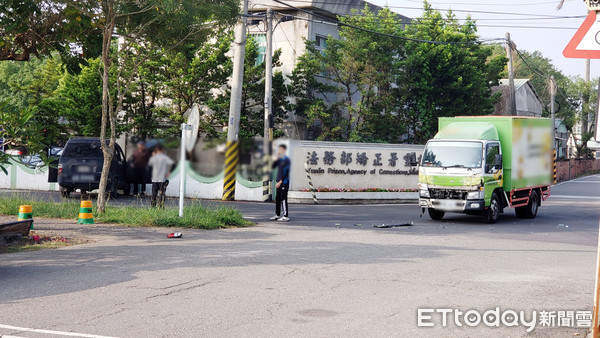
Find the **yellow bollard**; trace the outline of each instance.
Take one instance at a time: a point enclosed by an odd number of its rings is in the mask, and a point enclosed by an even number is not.
[[[20,205],[19,210],[18,217],[18,221],[20,221],[32,219],[32,206],[30,205]],[[31,229],[33,229],[33,221],[32,221],[30,230]]]
[[[80,206],[79,216],[78,220],[78,224],[94,224],[93,216],[92,211],[92,201],[81,201]]]

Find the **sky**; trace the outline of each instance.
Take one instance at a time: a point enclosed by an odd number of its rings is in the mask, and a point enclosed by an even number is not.
[[[538,50],[545,56],[551,59],[554,65],[566,75],[571,76],[584,75],[585,67],[583,59],[567,59],[561,53],[584,20],[587,13],[587,8],[583,0],[566,0],[561,10],[556,9],[560,0],[499,0],[495,1],[485,0],[429,0],[433,7],[439,10],[452,9],[459,19],[465,19],[471,10],[471,17],[476,20],[481,38],[503,38],[506,32],[510,33],[512,39],[519,50],[533,51]],[[369,0],[367,1],[380,6],[388,5],[393,11],[412,18],[420,16],[422,11],[423,0]],[[591,78],[600,77],[600,60],[591,60]],[[577,16],[574,18],[554,18],[556,17]]]

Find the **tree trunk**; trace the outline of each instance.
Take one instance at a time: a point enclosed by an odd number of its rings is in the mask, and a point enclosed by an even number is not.
[[[108,182],[108,178],[113,157],[115,140],[115,125],[109,88],[111,60],[110,57],[110,50],[114,27],[115,27],[115,18],[113,5],[113,0],[106,0],[107,9],[106,18],[106,23],[103,29],[103,41],[101,59],[102,57],[102,80],[103,84],[102,95],[102,113],[100,137],[101,148],[103,152],[104,163],[102,168],[97,205],[97,212],[104,213],[105,209],[107,196],[106,189]],[[110,142],[106,145],[106,132],[107,122],[110,122]]]

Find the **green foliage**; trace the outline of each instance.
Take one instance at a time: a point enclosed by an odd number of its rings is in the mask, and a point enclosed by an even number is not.
[[[29,111],[33,114],[30,125],[31,127],[41,131],[41,138],[45,144],[55,144],[61,137],[65,127],[59,121],[60,100],[58,98],[58,89],[60,80],[64,73],[61,61],[58,55],[43,59],[34,59],[29,62],[22,62],[10,61],[0,62],[0,99],[6,102],[17,111]]]
[[[556,116],[563,118],[566,122],[567,127],[571,129],[576,123],[580,122],[582,126],[582,133],[589,132],[590,127],[594,123],[597,112],[598,94],[598,80],[586,81],[579,76],[562,79],[562,87],[566,93],[567,101],[560,95],[556,98],[563,100],[558,102],[566,102],[566,112],[564,109],[563,103],[561,103],[560,110]]]
[[[340,30],[340,40],[328,38],[326,48],[318,48],[314,42],[306,42],[307,53],[301,57],[291,79],[294,93],[297,97],[296,113],[306,116],[308,124],[320,126],[321,132],[319,140],[347,140],[357,142],[408,142],[421,143],[432,137],[437,130],[437,118],[443,116],[468,115],[480,115],[492,112],[494,100],[490,87],[497,83],[505,62],[504,57],[493,57],[491,48],[481,45],[478,41],[475,23],[469,19],[462,25],[451,12],[445,17],[425,2],[424,15],[405,27],[400,17],[387,9],[374,13],[367,7],[359,13],[340,18],[341,23],[359,27],[363,30],[342,26]],[[414,39],[448,42],[450,44],[432,44],[415,41]],[[400,36],[414,40],[397,39],[393,36]]]
[[[532,85],[539,96],[545,108],[543,112],[543,116],[550,117],[549,107],[550,103],[550,90],[549,80],[550,76],[554,76],[558,86],[563,93],[571,91],[570,87],[574,85],[573,81],[565,75],[553,65],[551,60],[538,51],[531,52],[525,51],[520,51],[521,56],[515,53],[513,65],[515,78],[519,78],[530,79]],[[577,119],[577,105],[576,101],[580,99],[576,96],[563,96],[560,91],[555,98],[558,103],[556,117],[562,119],[569,130],[571,130]],[[506,70],[502,74],[504,78],[509,77]],[[505,53],[503,50],[499,53]]]
[[[252,223],[244,219],[239,210],[228,207],[208,207],[198,202],[193,202],[186,207],[184,217],[179,217],[177,208],[158,209],[149,207],[115,206],[107,206],[105,214],[94,214],[95,222],[100,223],[107,223],[131,226],[144,226],[177,227],[204,229],[214,229],[232,227],[250,226]],[[38,217],[72,219],[76,219],[79,211],[79,202],[73,200],[65,202],[50,202],[33,200],[30,196],[25,195],[21,196],[0,197],[0,215],[16,215],[20,205],[26,204],[32,205],[34,218]]]
[[[5,0],[0,3],[0,26],[2,30],[0,37],[0,60],[28,61],[32,55],[39,57],[50,56],[52,52],[58,51],[64,63],[70,71],[78,71],[79,64],[85,62],[80,55],[72,53],[70,44],[74,43],[80,46],[84,55],[91,57],[99,55],[101,38],[100,31],[94,21],[98,2],[90,0]]]
[[[97,58],[87,60],[88,65],[82,68],[80,74],[65,74],[62,79],[58,92],[58,99],[61,103],[60,108],[60,114],[66,121],[68,130],[74,135],[83,136],[99,136],[101,116],[102,98],[102,79],[99,71],[100,65],[100,60]]]
[[[406,130],[399,123],[399,104],[392,84],[397,82],[399,71],[399,57],[402,53],[402,44],[396,39],[346,27],[342,27],[340,31],[341,40],[329,38],[325,49],[312,42],[306,42],[307,53],[299,58],[298,64],[291,77],[293,94],[298,98],[295,107],[297,114],[306,116],[308,124],[321,126],[321,134],[318,139],[325,140],[347,140],[359,142],[398,142],[400,137]],[[397,35],[402,34],[403,25],[398,17],[387,8],[375,14],[366,7],[360,14],[341,18],[341,22],[386,34]],[[329,103],[335,96],[340,98],[337,102]]]
[[[245,57],[244,76],[242,94],[242,104],[240,126],[240,138],[247,139],[264,134],[264,113],[265,85],[264,81],[266,65],[265,62],[258,63],[259,53],[258,41],[251,36],[247,40]],[[281,72],[273,72],[272,109],[275,124],[282,123],[287,115],[286,110],[288,104],[287,99],[287,90],[283,76]],[[281,66],[280,58],[281,54],[281,50],[277,50],[273,52],[272,64],[273,68]],[[221,121],[227,121],[228,112],[228,106],[226,110],[221,110]],[[227,90],[224,97],[229,98],[231,93]],[[281,136],[281,132],[279,130],[274,137]]]
[[[399,89],[402,100],[406,106],[405,123],[410,126],[409,141],[422,144],[436,134],[438,117],[466,115],[486,115],[493,112],[494,98],[491,93],[491,86],[497,85],[506,60],[503,56],[492,57],[492,49],[477,43],[478,38],[475,22],[469,19],[461,24],[450,11],[445,18],[425,1],[425,9],[422,17],[416,19],[414,24],[408,25],[405,33],[408,38],[449,42],[455,44],[432,44],[409,41],[405,45],[406,57],[401,63],[403,68],[399,83],[406,84]]]
[[[34,111],[30,110],[20,110],[10,105],[5,101],[0,101],[0,146],[6,147],[15,146],[22,146],[27,147],[27,151],[31,154],[39,154],[47,164],[50,160],[43,150],[46,145],[43,138],[42,127],[33,122]],[[0,152],[0,170],[7,175],[7,166],[11,164],[9,161],[12,157],[3,152]],[[19,160],[17,157],[13,159]]]

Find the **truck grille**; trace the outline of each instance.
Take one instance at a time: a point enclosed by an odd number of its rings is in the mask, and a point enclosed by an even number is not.
[[[450,190],[440,189],[430,189],[430,194],[431,198],[438,199],[451,199],[466,200],[467,198],[467,192],[465,191]]]

